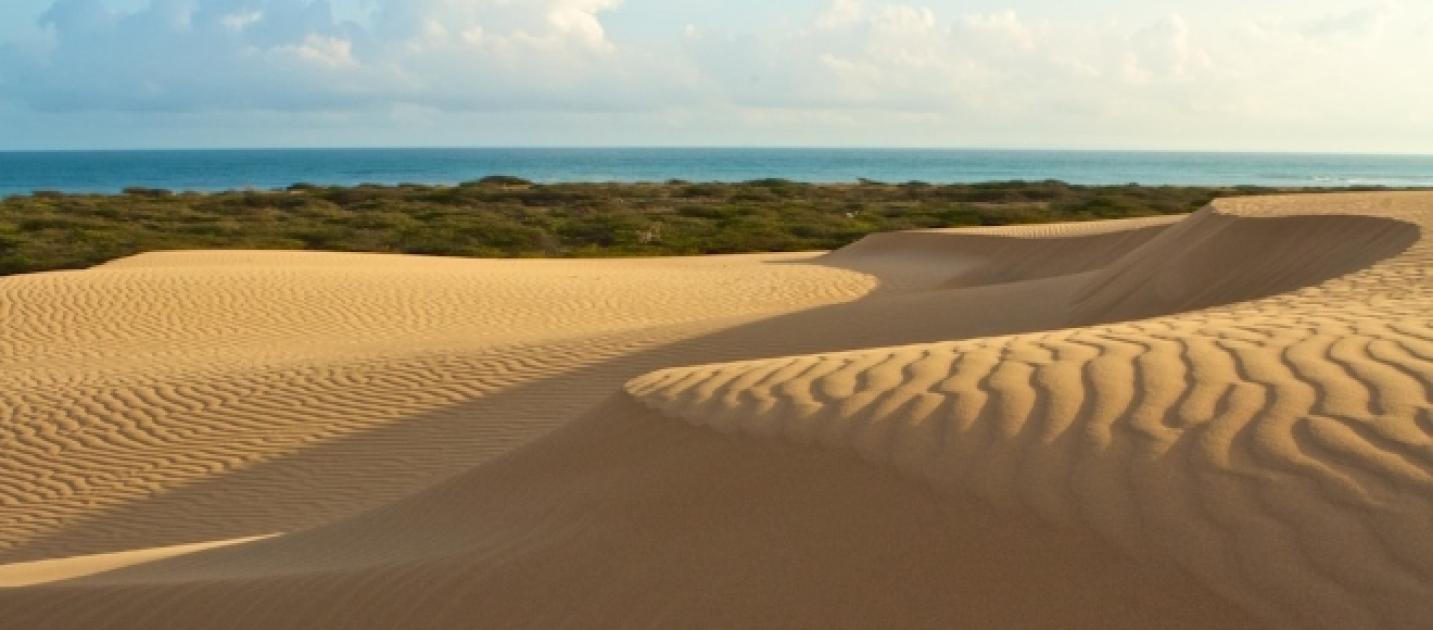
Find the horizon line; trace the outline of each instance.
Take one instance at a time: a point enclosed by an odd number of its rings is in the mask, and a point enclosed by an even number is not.
[[[1088,147],[944,146],[875,145],[588,145],[534,144],[530,145],[422,145],[288,146],[138,147],[108,147],[0,148],[0,153],[124,153],[286,151],[368,151],[529,150],[600,151],[608,150],[698,151],[707,150],[788,151],[969,151],[1045,153],[1132,153],[1165,154],[1254,155],[1384,157],[1433,157],[1433,152],[1309,150],[1243,149],[1144,148]]]

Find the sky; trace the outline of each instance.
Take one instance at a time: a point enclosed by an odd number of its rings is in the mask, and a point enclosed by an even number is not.
[[[419,146],[845,146],[1064,148],[1387,153],[1433,153],[1433,3],[1424,0],[680,0],[4,0],[0,5],[0,149]]]

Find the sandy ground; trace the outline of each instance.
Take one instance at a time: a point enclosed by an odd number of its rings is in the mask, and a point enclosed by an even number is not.
[[[397,256],[269,252],[154,252],[83,271],[0,278],[0,628],[1427,628],[1433,625],[1433,241],[1433,192],[1230,199],[1183,218],[876,235],[837,252],[674,259],[476,261]]]

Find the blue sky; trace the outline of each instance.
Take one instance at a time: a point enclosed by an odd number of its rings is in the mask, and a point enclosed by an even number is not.
[[[6,0],[0,7],[0,148],[583,145],[966,146],[1433,153],[1433,4],[1422,0],[1147,0],[888,0]]]

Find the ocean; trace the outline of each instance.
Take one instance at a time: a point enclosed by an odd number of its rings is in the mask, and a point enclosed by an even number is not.
[[[647,181],[740,181],[773,177],[808,182],[853,182],[860,178],[891,182],[957,183],[1006,180],[1061,180],[1076,184],[1206,185],[1255,185],[1285,187],[1337,187],[1354,186],[1433,187],[1433,156],[1092,151],[872,149],[474,148],[470,149],[320,149],[0,152],[0,197],[38,190],[109,193],[131,186],[200,191],[279,188],[300,182],[327,185],[422,183],[453,184],[497,174],[517,176],[540,182]]]

